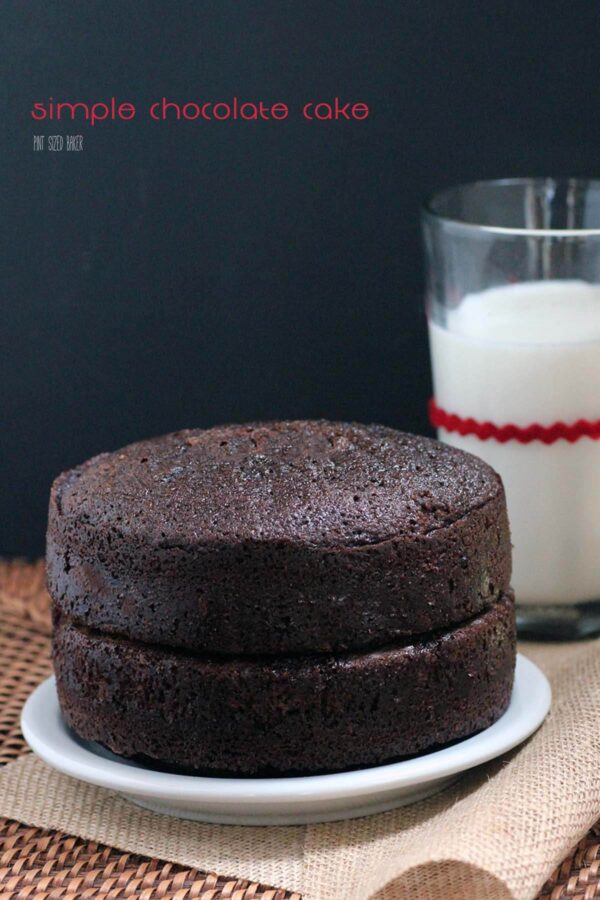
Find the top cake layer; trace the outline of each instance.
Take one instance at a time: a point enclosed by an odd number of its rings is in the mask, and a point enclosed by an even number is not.
[[[49,585],[57,610],[84,625],[144,641],[226,654],[255,654],[366,648],[461,621],[478,612],[509,587],[510,549],[504,492],[498,475],[482,461],[449,446],[382,427],[313,421],[258,424],[183,431],[134,444],[114,453],[101,455],[58,477],[52,489],[48,534]]]

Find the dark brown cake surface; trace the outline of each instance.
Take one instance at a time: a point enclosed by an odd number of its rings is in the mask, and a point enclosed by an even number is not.
[[[75,622],[100,631],[154,644],[232,656],[363,649],[462,622],[488,607],[510,587],[510,544],[504,491],[499,477],[481,460],[437,442],[380,427],[314,421],[271,423],[185,431],[134,444],[114,453],[104,454],[58,477],[53,487],[50,506],[47,555],[49,588],[57,609]]]
[[[379,764],[469,735],[493,723],[509,705],[515,661],[514,605],[511,597],[503,597],[475,619],[425,640],[360,654],[272,659],[218,659],[149,647],[124,639],[107,637],[78,627],[58,616],[54,640],[55,665],[60,702],[67,722],[83,739],[98,741],[120,754],[211,773],[265,774],[324,771]]]

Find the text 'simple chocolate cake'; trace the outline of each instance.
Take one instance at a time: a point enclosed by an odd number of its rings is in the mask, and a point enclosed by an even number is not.
[[[492,723],[506,709],[511,693],[515,659],[514,607],[509,586],[511,559],[505,496],[499,476],[481,460],[440,443],[381,427],[313,421],[259,424],[184,431],[139,443],[93,459],[59,477],[52,488],[48,532],[48,581],[54,607],[54,655],[59,697],[66,721],[82,738],[100,741],[116,753],[150,759],[177,768],[244,774],[323,771],[381,763],[466,736]]]

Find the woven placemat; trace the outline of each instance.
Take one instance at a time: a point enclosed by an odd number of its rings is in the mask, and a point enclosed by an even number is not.
[[[300,900],[300,895],[260,885],[129,853],[53,830],[38,828],[0,817],[0,900],[16,898],[143,898],[147,900],[162,898],[222,900]],[[43,563],[29,564],[16,561],[0,563],[0,763],[5,765],[28,751],[19,729],[20,709],[31,690],[51,673],[49,600],[44,588]],[[600,821],[552,874],[539,896],[539,900],[592,900],[600,897]],[[442,891],[439,900],[447,900]]]

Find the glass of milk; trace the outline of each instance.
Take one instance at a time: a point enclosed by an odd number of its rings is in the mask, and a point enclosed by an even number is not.
[[[479,182],[442,191],[426,204],[422,218],[427,261],[427,306],[434,389],[430,416],[440,439],[484,458],[501,474],[506,489],[514,550],[513,580],[521,635],[565,639],[600,634],[600,180],[535,178]]]

